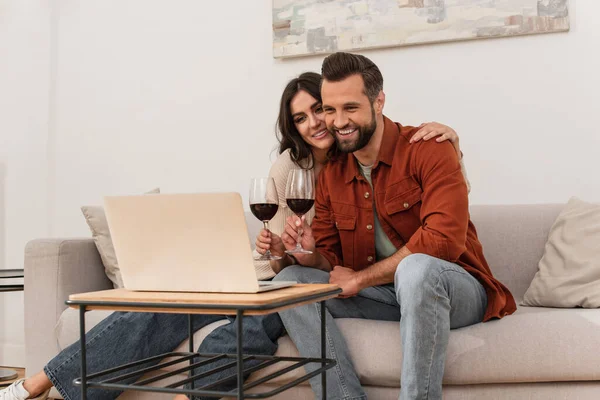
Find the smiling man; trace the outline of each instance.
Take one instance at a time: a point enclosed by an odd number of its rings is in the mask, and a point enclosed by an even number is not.
[[[467,188],[456,153],[450,143],[421,142],[409,143],[419,128],[403,126],[383,116],[385,100],[382,76],[377,66],[365,56],[336,52],[325,59],[322,68],[323,80],[321,90],[327,127],[335,137],[339,153],[320,173],[316,191],[315,216],[311,227],[304,223],[303,248],[313,250],[311,255],[298,254],[297,259],[304,266],[290,266],[281,271],[275,279],[314,283],[336,283],[343,289],[342,298],[327,301],[328,357],[337,358],[337,366],[327,372],[328,399],[367,399],[354,369],[344,339],[332,318],[361,318],[378,320],[399,321],[402,347],[401,399],[441,399],[445,358],[450,330],[501,317],[514,312],[516,307],[513,297],[505,286],[494,278],[485,259],[475,229],[469,217]],[[280,313],[287,330],[303,356],[319,357],[320,318],[318,305],[313,304],[288,310]],[[282,239],[288,248],[294,248],[300,221],[290,217]],[[321,393],[320,377],[310,380],[318,399]]]

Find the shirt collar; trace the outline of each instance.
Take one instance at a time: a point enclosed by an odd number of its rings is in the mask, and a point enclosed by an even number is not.
[[[373,167],[374,170],[380,162],[382,162],[391,167],[393,161],[396,145],[400,135],[400,126],[384,116],[384,130],[381,144],[379,152]],[[345,183],[350,183],[354,178],[358,178],[361,174],[357,164],[357,161],[351,152],[347,155],[345,177]]]

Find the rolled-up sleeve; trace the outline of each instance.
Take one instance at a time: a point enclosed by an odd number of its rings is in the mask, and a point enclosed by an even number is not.
[[[328,185],[325,179],[325,174],[321,173],[318,179],[315,195],[315,215],[311,226],[316,243],[316,250],[328,260],[332,267],[343,263],[342,257],[341,244],[339,234],[334,222],[331,217],[332,216],[330,198],[328,192]]]
[[[414,159],[416,174],[420,179],[423,192],[420,215],[421,225],[406,244],[407,249],[413,253],[421,253],[452,262],[456,262],[466,250],[466,240],[469,221],[468,202],[468,191],[458,158],[454,149],[450,143],[421,142]]]

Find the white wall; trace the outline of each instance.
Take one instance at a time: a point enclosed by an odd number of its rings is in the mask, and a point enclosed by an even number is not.
[[[47,55],[23,54],[0,67],[9,70],[11,79],[2,74],[12,94],[0,94],[3,103],[12,103],[13,92],[24,96],[8,119],[12,142],[8,148],[19,149],[8,162],[7,181],[30,183],[6,198],[6,227],[14,226],[13,233],[6,233],[7,259],[19,261],[24,240],[45,234],[43,221],[47,218],[49,234],[59,236],[90,235],[79,209],[82,204],[99,204],[104,194],[140,193],[157,186],[167,192],[234,190],[246,195],[250,176],[267,175],[275,145],[274,126],[280,92],[288,79],[306,70],[319,71],[322,57],[306,57],[282,61],[271,58],[271,2],[267,0],[208,1],[186,0],[116,0],[90,1],[64,0],[54,3],[57,18],[51,68],[31,60],[48,60]],[[387,96],[386,115],[407,125],[433,120],[450,124],[459,132],[472,185],[471,203],[519,203],[564,202],[573,194],[590,201],[599,201],[600,97],[600,31],[595,27],[600,4],[597,0],[571,0],[572,31],[566,33],[390,49],[364,52],[382,68]],[[35,11],[40,21],[28,21],[25,26],[47,29],[47,16],[30,1],[21,6]],[[48,213],[33,210],[33,204],[48,195]],[[14,38],[7,46],[14,51],[25,46],[24,39]],[[47,54],[47,39],[35,36],[36,46]],[[43,98],[49,91],[51,115],[47,115]],[[43,136],[43,124],[49,117],[48,136]],[[18,28],[1,21],[2,29]],[[0,4],[21,4],[22,0],[11,0]],[[51,89],[44,71],[51,71]],[[47,164],[43,164],[45,144],[48,151]],[[28,127],[18,124],[26,115]],[[45,188],[44,168],[50,178]]]
[[[274,146],[274,129],[278,97],[287,79],[303,70],[318,69],[320,58],[304,59],[289,63],[276,63],[271,56],[271,18],[269,1],[125,1],[113,0],[100,2],[63,1],[60,12],[57,114],[55,208],[52,218],[54,234],[86,233],[87,229],[78,207],[85,203],[99,203],[103,195],[110,193],[140,193],[156,186],[168,192],[184,192],[204,190],[235,190],[246,194],[251,175],[267,175],[270,163],[269,152]]]
[[[53,234],[88,234],[78,207],[85,203],[99,203],[104,194],[142,192],[158,185],[167,192],[210,190],[234,190],[246,195],[249,177],[268,173],[270,152],[275,144],[274,125],[280,93],[287,79],[305,70],[319,70],[322,57],[307,57],[282,61],[271,58],[271,18],[270,1],[151,1],[143,0],[86,2],[70,1],[60,2],[56,147],[56,180],[53,185],[55,205],[51,218]],[[472,203],[564,202],[573,194],[589,200],[600,200],[597,157],[600,147],[598,103],[600,59],[600,32],[594,26],[600,3],[592,0],[571,1],[572,30],[568,33],[392,49],[364,52],[383,69],[387,97],[386,115],[409,125],[434,119],[454,126],[460,135],[473,188]]]
[[[0,268],[5,269],[23,268],[23,249],[26,242],[33,237],[48,236],[48,221],[46,176],[47,172],[46,145],[48,118],[50,63],[50,14],[47,4],[34,0],[0,0]],[[0,365],[21,366],[24,359],[23,292],[0,293]]]

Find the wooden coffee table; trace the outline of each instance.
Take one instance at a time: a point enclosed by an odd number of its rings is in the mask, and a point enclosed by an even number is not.
[[[118,289],[71,295],[66,303],[70,307],[79,309],[81,354],[81,376],[74,383],[81,386],[82,399],[87,399],[87,388],[100,388],[118,390],[132,390],[203,396],[226,397],[241,399],[250,398],[268,398],[321,374],[324,400],[326,396],[326,371],[336,365],[336,360],[326,358],[325,337],[326,322],[325,315],[325,300],[336,297],[341,291],[337,285],[325,284],[298,284],[291,287],[255,294],[206,293],[141,292]],[[136,312],[154,312],[188,314],[189,351],[168,353],[88,375],[87,370],[85,339],[85,313],[91,310],[106,310]],[[261,356],[243,354],[242,349],[243,338],[242,331],[243,316],[268,314],[315,302],[321,302],[321,358]],[[192,324],[192,314],[211,314],[236,315],[237,343],[237,354],[200,354],[194,351]],[[221,371],[226,368],[237,367],[237,390],[225,392],[194,387],[192,383],[201,376],[191,376],[193,369],[221,359],[232,359],[231,363],[203,373],[201,377]],[[281,375],[311,363],[321,365],[319,368],[269,392],[247,394],[246,391]],[[131,384],[124,384],[122,380],[143,375],[182,362],[190,364],[177,369],[177,373],[188,372],[189,378],[165,386],[149,387],[148,384],[160,381],[175,374],[171,372],[163,372],[151,378]],[[286,362],[286,367],[254,382],[243,384],[243,373],[251,373],[280,362]],[[134,367],[140,369],[109,380],[101,380],[105,376]],[[244,370],[244,360],[262,360],[259,365]],[[150,361],[162,360],[168,357],[174,357],[151,367],[143,367]],[[188,383],[192,385],[190,389],[178,388]]]

